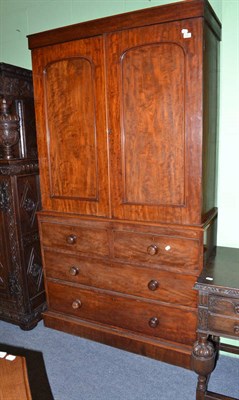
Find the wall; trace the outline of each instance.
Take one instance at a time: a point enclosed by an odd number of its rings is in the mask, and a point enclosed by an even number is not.
[[[222,15],[223,31],[221,49],[220,110],[219,149],[219,168],[218,191],[219,222],[218,239],[218,244],[231,247],[239,247],[239,235],[238,231],[239,221],[239,122],[239,0],[223,0],[222,5]]]
[[[239,181],[238,177],[239,165],[239,57],[239,0],[211,0],[211,3],[223,25],[223,40],[221,46],[221,86],[220,119],[218,200],[219,214],[218,237],[218,245],[239,248],[239,236],[238,232],[239,220]],[[71,0],[0,0],[0,61],[27,68],[31,68],[30,52],[28,51],[26,35],[37,32],[100,17],[177,1],[174,0]]]

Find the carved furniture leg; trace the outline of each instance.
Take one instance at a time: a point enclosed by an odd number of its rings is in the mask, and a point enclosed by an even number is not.
[[[198,381],[196,393],[196,400],[204,400],[207,389],[208,381],[211,373],[214,369],[216,364],[217,354],[217,350],[214,346],[213,343],[208,340],[208,335],[200,335],[198,339],[194,344],[192,353],[191,358],[191,362],[192,368],[198,375]]]

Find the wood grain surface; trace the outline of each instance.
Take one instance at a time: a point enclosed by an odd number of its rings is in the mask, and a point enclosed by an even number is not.
[[[0,383],[1,381],[0,390],[0,400],[32,400],[31,392],[29,386],[27,370],[25,357],[16,356],[16,358],[12,361],[8,360],[5,358],[0,358]]]

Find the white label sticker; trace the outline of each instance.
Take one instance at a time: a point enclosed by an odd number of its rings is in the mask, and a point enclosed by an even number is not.
[[[181,32],[183,36],[183,38],[191,38],[192,35],[191,32],[188,32],[188,29],[182,29]]]
[[[10,361],[14,361],[16,358],[16,356],[12,355],[10,355],[10,354],[6,356],[6,360]]]

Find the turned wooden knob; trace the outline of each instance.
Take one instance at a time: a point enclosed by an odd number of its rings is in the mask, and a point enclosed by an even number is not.
[[[156,280],[151,280],[148,284],[148,286],[149,290],[154,291],[159,287],[159,282]]]
[[[235,313],[238,314],[239,314],[239,304],[236,304],[235,307]]]
[[[79,273],[79,269],[77,267],[73,266],[71,267],[70,267],[69,271],[70,275],[75,276]]]
[[[150,245],[147,249],[148,254],[151,255],[156,255],[158,252],[158,247],[155,245]]]
[[[149,325],[151,328],[155,328],[159,325],[159,321],[157,317],[152,317],[149,321]]]
[[[79,299],[75,299],[77,300],[73,301],[72,306],[73,310],[74,308],[75,310],[80,308],[82,304],[80,300]]]
[[[66,238],[67,243],[70,244],[75,244],[76,242],[77,237],[75,235],[71,234],[70,236],[69,234]]]
[[[239,325],[235,325],[234,328],[234,333],[237,335],[239,335]]]

